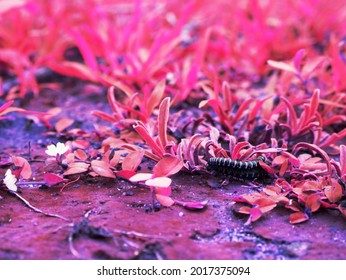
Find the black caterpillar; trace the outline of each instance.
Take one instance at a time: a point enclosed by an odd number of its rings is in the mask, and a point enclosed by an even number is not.
[[[207,170],[212,171],[218,175],[227,175],[235,178],[244,179],[248,179],[263,178],[268,176],[269,174],[260,166],[259,161],[265,162],[265,156],[260,156],[256,159],[251,161],[240,161],[234,160],[227,158],[210,158],[208,161]]]

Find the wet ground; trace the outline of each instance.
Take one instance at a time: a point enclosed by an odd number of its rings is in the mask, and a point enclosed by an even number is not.
[[[208,200],[208,208],[198,211],[191,211],[179,206],[157,208],[153,209],[148,189],[134,186],[123,180],[84,176],[78,181],[60,192],[62,184],[46,188],[35,186],[23,186],[21,195],[34,206],[46,212],[64,216],[68,221],[34,212],[15,196],[7,192],[4,187],[0,187],[0,259],[257,259],[346,259],[346,220],[339,212],[323,210],[314,214],[310,220],[302,224],[292,225],[288,223],[289,210],[277,208],[250,226],[243,226],[247,218],[232,211],[231,197],[240,193],[256,191],[245,184],[234,182],[221,187],[219,180],[204,174],[180,173],[173,177],[172,197],[186,201],[199,201]],[[23,116],[11,115],[11,119],[0,122],[0,156],[3,161],[10,155],[28,156],[29,142],[33,173],[38,181],[45,172],[57,170],[41,161],[46,158],[44,151],[46,145],[59,138],[48,134],[45,127],[28,120]],[[75,94],[65,100],[58,92],[46,92],[38,99],[22,102],[31,109],[44,110],[56,106],[64,107],[64,114],[76,120],[75,126],[88,130],[96,119],[90,115],[90,111],[96,109],[107,110],[108,106],[102,90],[96,88],[81,97],[76,86]],[[0,169],[0,179],[8,167],[3,165]]]

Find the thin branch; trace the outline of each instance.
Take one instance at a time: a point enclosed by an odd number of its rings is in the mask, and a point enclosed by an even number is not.
[[[79,259],[83,259],[83,256],[75,249],[74,244],[73,246],[75,232],[73,231],[71,231],[68,237],[69,248],[71,253],[72,253],[72,255]]]
[[[80,180],[80,177],[82,176],[78,176],[78,178],[65,184],[60,190],[60,192],[62,192],[64,188],[72,184],[78,182],[76,181]]]
[[[114,233],[117,234],[124,236],[131,239],[138,239],[144,241],[145,241],[149,239],[160,239],[166,241],[168,240],[164,238],[164,237],[156,235],[152,235],[140,233],[141,232],[131,231],[117,230],[113,230]]]
[[[13,194],[23,202],[24,202],[24,204],[34,211],[38,213],[40,213],[46,216],[58,218],[69,222],[70,220],[64,217],[57,214],[48,213],[43,211],[38,208],[35,207],[31,204],[24,198],[16,192],[12,191],[9,192],[12,194]]]

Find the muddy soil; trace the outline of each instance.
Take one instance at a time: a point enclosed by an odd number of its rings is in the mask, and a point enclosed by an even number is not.
[[[240,193],[256,191],[244,183],[232,182],[225,186],[221,186],[219,179],[203,174],[180,173],[173,177],[172,196],[176,199],[187,201],[199,201],[208,200],[207,208],[200,211],[190,211],[179,206],[167,207],[153,206],[148,189],[134,186],[123,180],[82,176],[80,180],[61,191],[62,184],[50,187],[40,187],[32,185],[23,186],[21,195],[33,205],[46,212],[61,215],[69,221],[46,216],[30,209],[14,195],[7,192],[4,187],[0,187],[0,259],[181,259],[341,259],[346,259],[346,220],[337,211],[325,210],[315,213],[309,221],[298,225],[289,224],[288,219],[290,212],[284,209],[277,208],[250,226],[244,226],[247,217],[232,212],[232,197]],[[46,171],[61,172],[53,166],[45,166],[44,160],[46,156],[44,152],[46,145],[59,140],[60,135],[49,134],[45,127],[22,116],[13,114],[10,119],[0,122],[0,155],[2,162],[11,155],[20,155],[28,158],[30,141],[30,156],[34,176],[38,181]],[[69,96],[58,91],[46,90],[39,97],[21,101],[26,108],[43,111],[56,106],[63,107],[63,115],[76,119],[74,126],[88,130],[93,129],[92,124],[101,121],[91,116],[90,112],[96,109],[109,110],[103,89],[95,87],[86,94],[80,94],[80,86],[76,85]],[[4,175],[8,167],[4,166],[0,167],[0,179]]]

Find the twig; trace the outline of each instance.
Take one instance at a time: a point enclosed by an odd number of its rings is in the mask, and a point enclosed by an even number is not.
[[[71,227],[72,229],[69,233],[68,238],[69,250],[73,256],[79,259],[85,259],[86,257],[81,253],[77,250],[74,244],[76,238],[83,236],[94,239],[95,238],[99,239],[102,238],[112,239],[115,245],[115,246],[130,249],[128,248],[132,248],[136,251],[140,250],[140,246],[137,241],[146,242],[151,239],[160,239],[166,242],[169,242],[164,237],[155,235],[151,235],[140,233],[135,231],[113,230],[112,233],[106,229],[102,227],[95,227],[89,224],[89,216],[96,211],[92,209],[85,213],[82,219],[79,223],[73,223],[63,226],[66,227]],[[120,237],[115,236],[120,234]],[[61,229],[62,227],[58,228]],[[160,258],[160,256],[157,257]]]
[[[75,241],[73,241],[75,233],[76,232],[72,231],[69,233],[68,240],[70,252],[72,253],[72,255],[79,259],[83,259],[83,257],[75,248],[73,242]]]
[[[74,245],[74,238],[81,235],[85,234],[87,235],[89,234],[84,231],[89,227],[88,222],[88,220],[89,216],[95,212],[93,209],[89,209],[84,215],[82,221],[77,224],[78,223],[73,223],[69,225],[67,225],[72,227],[72,231],[69,233],[68,238],[69,248],[72,255],[78,259],[84,259],[85,257],[81,254],[77,250]]]
[[[69,232],[68,237],[68,242],[70,251],[72,254],[74,256],[79,259],[82,259],[83,257],[75,248],[73,243],[74,241],[74,239],[75,231],[73,230]],[[55,233],[59,231],[64,228],[73,228],[77,225],[72,222],[73,223],[66,224],[57,228],[54,232]]]
[[[37,208],[32,205],[24,198],[16,192],[12,191],[9,192],[12,194],[13,194],[21,200],[27,206],[34,211],[38,213],[40,213],[46,216],[58,218],[69,222],[70,220],[64,217],[57,214],[55,214],[47,213],[43,211],[38,208]]]
[[[78,182],[76,181],[80,180],[80,177],[82,176],[78,176],[78,178],[65,184],[60,190],[60,192],[62,192],[64,188],[72,184]]]
[[[114,233],[125,236],[132,239],[138,239],[144,241],[150,239],[160,239],[166,241],[167,241],[164,237],[160,236],[154,235],[145,234],[134,231],[115,230],[113,230],[113,231]]]

